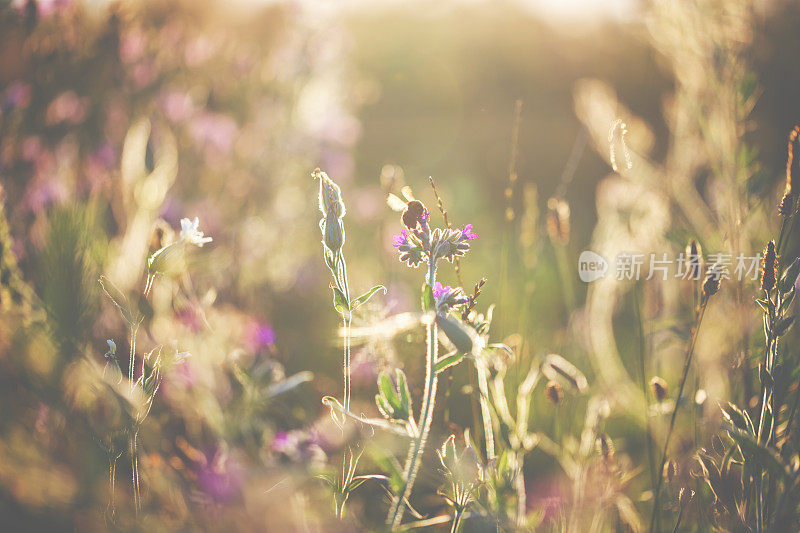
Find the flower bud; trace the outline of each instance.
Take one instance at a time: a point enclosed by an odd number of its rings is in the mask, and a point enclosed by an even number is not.
[[[324,217],[331,213],[337,218],[341,218],[345,216],[345,207],[341,195],[341,191],[338,185],[334,181],[330,179],[326,173],[317,168],[312,174],[313,177],[319,179],[320,183],[319,194],[319,208]]]
[[[324,242],[323,242],[328,249],[335,254],[340,250],[344,243],[345,239],[345,235],[343,221],[334,214],[334,211],[329,211],[326,217],[322,222]]]

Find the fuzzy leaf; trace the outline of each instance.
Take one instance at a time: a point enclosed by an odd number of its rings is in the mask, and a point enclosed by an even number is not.
[[[794,322],[795,316],[793,314],[792,316],[781,318],[775,327],[773,334],[777,337],[784,335],[792,326]]]
[[[422,307],[423,311],[428,312],[436,310],[436,304],[432,288],[427,282],[422,287],[421,299]]]
[[[729,427],[728,432],[740,447],[744,455],[752,458],[772,474],[783,477],[787,475],[786,469],[782,463],[780,457],[772,450],[762,444],[758,443],[755,437],[735,427]]]
[[[331,285],[333,293],[333,303],[335,310],[344,316],[347,316],[349,313],[349,308],[347,304],[347,299],[342,291],[338,287]]]
[[[365,303],[378,291],[382,290],[384,295],[387,293],[387,289],[382,285],[378,285],[373,287],[355,299],[352,303],[352,310],[356,310],[360,306]]]
[[[727,422],[740,429],[752,435],[756,435],[753,424],[748,414],[740,409],[732,403],[728,402],[726,407],[720,406],[723,416]]]
[[[464,354],[472,352],[473,346],[473,335],[470,334],[470,330],[463,324],[459,321],[449,316],[441,315],[436,315],[436,323],[442,330],[458,351]]]
[[[103,291],[106,295],[120,311],[123,317],[130,325],[134,325],[136,321],[136,316],[124,294],[105,276],[100,276],[99,282]]]
[[[778,284],[778,289],[783,293],[787,293],[794,287],[800,272],[800,258],[796,258],[784,272]]]
[[[458,352],[451,352],[451,353],[437,360],[434,366],[434,370],[437,374],[457,364],[462,361],[465,355],[466,354]]]

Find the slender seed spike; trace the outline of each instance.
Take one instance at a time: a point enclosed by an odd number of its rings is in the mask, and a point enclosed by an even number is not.
[[[769,291],[774,288],[776,282],[778,267],[778,258],[774,240],[770,240],[766,246],[763,253],[761,268],[761,290]]]

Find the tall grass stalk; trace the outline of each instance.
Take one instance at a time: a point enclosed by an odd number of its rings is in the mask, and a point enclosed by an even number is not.
[[[434,369],[434,365],[438,356],[438,329],[436,320],[432,318],[427,322],[426,355],[426,375],[419,421],[417,425],[419,430],[416,436],[412,439],[402,476],[402,487],[394,494],[386,522],[392,529],[396,529],[401,523],[405,507],[405,503],[410,496],[423,455],[432,420],[437,386],[437,374]],[[432,288],[436,279],[437,260],[432,254],[429,264],[428,283]]]
[[[690,368],[699,332],[708,303],[709,295],[705,293],[701,298],[696,324],[692,333],[688,350],[685,359],[680,382],[668,428],[665,439],[660,466],[655,472],[657,479],[653,502],[653,509],[650,526],[650,532],[657,531],[656,526],[660,520],[660,506],[659,499],[661,490],[663,483],[663,472],[667,459],[667,455],[677,416]]]

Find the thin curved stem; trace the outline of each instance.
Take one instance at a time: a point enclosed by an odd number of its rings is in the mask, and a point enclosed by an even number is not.
[[[403,486],[393,497],[386,522],[392,529],[396,529],[401,523],[405,507],[405,503],[410,497],[415,479],[420,465],[432,421],[437,385],[437,375],[433,368],[438,352],[438,329],[435,320],[431,320],[427,326],[426,375],[422,406],[418,425],[419,431],[417,436],[411,443],[403,473]],[[436,261],[431,259],[428,276],[428,282],[432,287],[435,282],[436,268]]]
[[[660,467],[656,471],[657,480],[653,503],[653,512],[651,517],[650,532],[654,531],[656,520],[659,513],[659,499],[661,488],[663,484],[663,471],[667,458],[667,454],[677,415],[680,405],[680,401],[684,391],[694,351],[700,328],[708,302],[708,298],[704,298],[701,303],[696,325],[692,336],[685,360],[680,383],[669,425],[665,440]]]

